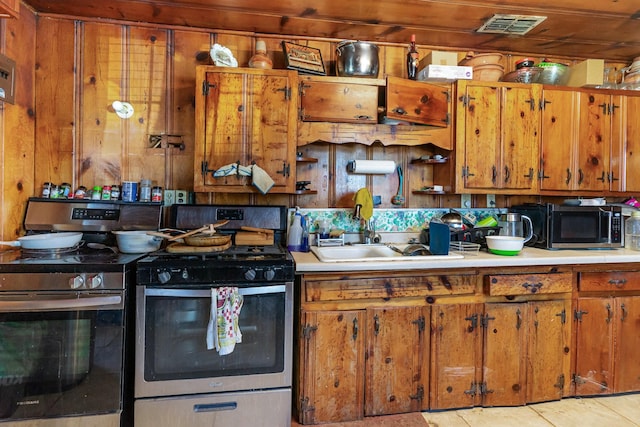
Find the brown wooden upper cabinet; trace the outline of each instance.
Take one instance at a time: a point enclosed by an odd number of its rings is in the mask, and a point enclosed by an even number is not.
[[[384,80],[361,78],[325,77],[300,76],[300,87],[301,102],[300,111],[300,119],[304,121],[358,123],[376,124],[378,120],[378,110],[379,88],[384,85]]]
[[[300,87],[301,99],[300,118],[304,121],[316,121],[377,124],[380,115],[390,120],[441,127],[447,127],[451,124],[450,109],[451,85],[437,85],[395,77],[385,79],[370,79],[364,78],[303,76],[301,80]]]
[[[20,9],[20,0],[0,0],[0,18],[18,18]]]
[[[538,190],[537,174],[539,159],[539,134],[540,122],[538,104],[541,87],[537,85],[513,84],[509,85],[495,82],[459,81],[457,89],[456,148],[456,191],[464,193],[485,193],[489,191],[499,193],[535,194]]]
[[[544,87],[542,95],[541,160],[540,185],[541,191],[592,191],[604,194],[611,192],[636,191],[640,188],[638,183],[640,160],[634,155],[640,147],[640,125],[636,119],[640,109],[640,97],[632,93],[615,92],[599,90],[558,88]]]
[[[196,109],[194,191],[200,192],[254,193],[259,191],[254,184],[254,176],[241,173],[254,164],[266,172],[275,183],[269,192],[278,193],[293,193],[295,189],[295,172],[297,121],[298,78],[296,71],[198,66],[196,73]],[[246,167],[232,173],[223,173],[231,165]]]

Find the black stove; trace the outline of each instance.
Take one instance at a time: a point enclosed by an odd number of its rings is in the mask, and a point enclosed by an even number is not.
[[[158,229],[161,218],[161,204],[125,203],[118,201],[99,201],[29,198],[25,212],[24,225],[27,234],[62,232],[83,232],[82,241],[74,248],[31,250],[15,248],[0,252],[0,273],[55,273],[102,272],[122,272],[133,268],[137,259],[141,258],[145,254],[130,254],[116,253],[108,247],[116,248],[115,236],[109,232],[116,230],[146,229],[153,230]],[[0,286],[0,290],[7,289]]]
[[[230,234],[234,242],[234,234],[241,230],[243,226],[273,230],[274,234],[274,245],[233,245],[224,251],[208,253],[172,253],[161,251],[152,253],[137,262],[137,284],[146,286],[181,287],[191,287],[227,284],[242,287],[264,282],[291,282],[294,278],[294,261],[284,245],[286,230],[287,209],[283,206],[225,205],[173,205],[171,213],[170,227],[181,229],[193,229],[201,227],[205,224],[228,220],[226,226],[215,229],[221,233]]]

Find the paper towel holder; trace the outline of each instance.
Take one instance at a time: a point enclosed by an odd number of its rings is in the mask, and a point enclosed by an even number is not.
[[[362,174],[387,174],[391,173],[395,170],[396,166],[394,161],[386,161],[364,160],[359,160],[357,161],[360,165],[369,163],[369,162],[378,164],[381,163],[385,163],[384,167],[380,169],[373,167],[370,169],[366,167],[362,170],[356,167],[356,161],[357,160],[350,160],[347,164],[347,170],[349,173]]]

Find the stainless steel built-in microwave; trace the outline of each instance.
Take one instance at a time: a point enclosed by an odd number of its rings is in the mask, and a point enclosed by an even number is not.
[[[624,246],[624,221],[621,206],[573,206],[548,204],[546,208],[546,248],[551,249],[578,249],[619,248]]]

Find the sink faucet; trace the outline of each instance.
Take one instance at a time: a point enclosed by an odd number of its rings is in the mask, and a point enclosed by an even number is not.
[[[380,235],[376,233],[376,220],[374,219],[364,221],[363,240],[363,244],[379,243],[383,240]]]

